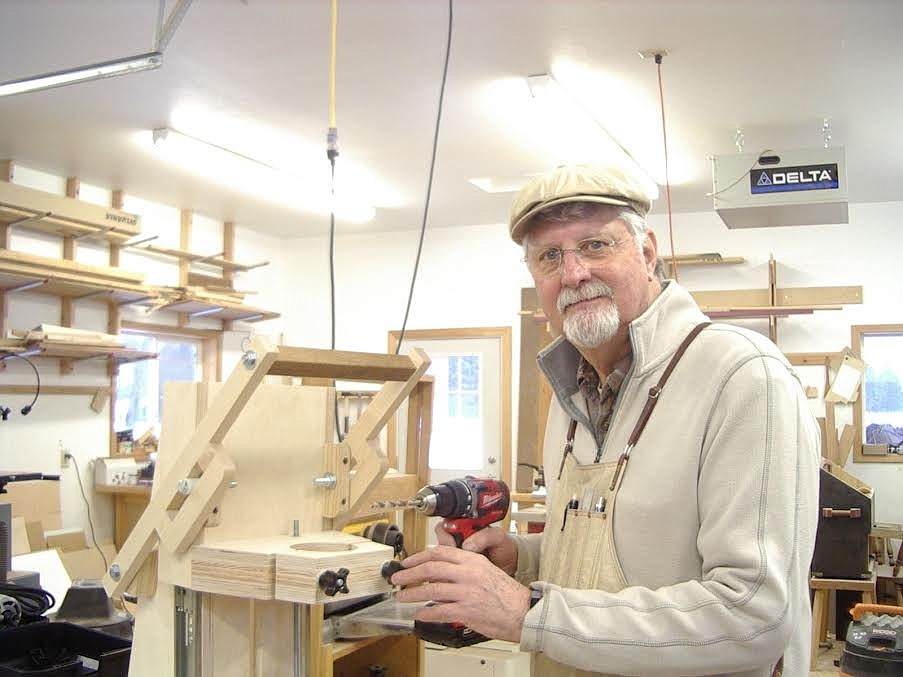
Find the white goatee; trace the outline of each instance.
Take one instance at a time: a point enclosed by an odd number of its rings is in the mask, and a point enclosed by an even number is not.
[[[620,318],[618,309],[613,300],[613,294],[610,287],[599,281],[591,280],[574,289],[566,288],[561,291],[557,300],[557,308],[564,318],[563,327],[566,338],[572,343],[580,347],[595,348],[612,339],[620,327]],[[567,308],[576,302],[602,297],[610,299],[610,303],[601,308]]]

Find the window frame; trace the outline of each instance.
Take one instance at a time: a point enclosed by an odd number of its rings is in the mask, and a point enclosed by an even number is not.
[[[199,344],[201,375],[201,382],[220,381],[222,377],[221,368],[222,340],[222,332],[217,331],[130,321],[122,321],[120,330],[132,334],[143,334],[163,339],[189,339]],[[110,433],[109,446],[109,457],[119,455],[115,425],[116,382],[118,374],[118,369],[111,373],[110,384],[109,429]]]
[[[855,428],[854,457],[854,462],[861,463],[903,463],[903,455],[897,454],[888,454],[883,456],[867,455],[863,453],[863,430],[865,390],[865,375],[860,387],[860,394],[854,403],[853,410],[853,424]],[[851,330],[851,350],[856,358],[862,359],[862,345],[864,336],[880,335],[903,334],[903,324],[874,324],[872,325],[852,325]]]

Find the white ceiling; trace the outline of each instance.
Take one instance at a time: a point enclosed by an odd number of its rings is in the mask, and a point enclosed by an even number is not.
[[[851,202],[903,200],[903,49],[903,0],[454,0],[454,29],[428,227],[504,222],[511,194],[486,194],[467,182],[470,177],[521,175],[540,172],[567,157],[553,157],[513,113],[489,110],[487,93],[498,80],[552,71],[564,62],[581,73],[596,116],[604,120],[611,110],[625,110],[640,123],[632,138],[661,138],[655,64],[637,57],[637,49],[668,48],[663,70],[672,164],[687,168],[693,180],[672,189],[675,212],[711,209],[709,155],[735,152],[735,128],[743,128],[746,152],[822,146],[822,118],[830,118],[833,145],[846,146]],[[0,158],[11,158],[23,165],[101,185],[273,233],[302,235],[326,232],[328,218],[276,206],[239,194],[166,164],[133,143],[134,132],[172,124],[173,110],[188,103],[276,128],[321,148],[325,173],[325,132],[328,125],[329,0],[195,0],[166,50],[162,69],[40,92],[0,98]],[[400,207],[378,209],[376,219],[365,225],[339,223],[342,230],[394,230],[420,227],[447,33],[448,5],[445,0],[339,0],[337,91],[340,162],[353,160],[373,172],[402,196]],[[156,0],[0,0],[0,81],[146,52],[153,47],[158,7]]]

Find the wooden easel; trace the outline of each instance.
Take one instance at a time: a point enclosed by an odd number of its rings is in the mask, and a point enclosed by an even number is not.
[[[181,659],[174,645],[181,637],[174,609],[189,606],[181,597],[192,592],[192,552],[253,535],[262,542],[259,554],[266,555],[273,541],[316,533],[326,540],[355,515],[366,514],[372,501],[382,497],[408,498],[420,486],[417,474],[387,474],[388,459],[378,446],[378,435],[394,411],[419,384],[430,361],[421,350],[402,356],[278,347],[256,338],[228,380],[222,384],[175,384],[169,389],[154,490],[149,504],[103,580],[108,593],[115,597],[128,589],[139,593],[132,674],[228,676],[286,673],[297,660],[298,644],[309,675],[332,675],[333,648],[321,646],[319,631],[324,611],[319,598],[295,606],[268,592],[243,596],[203,593],[198,617],[183,621],[202,648],[194,671],[169,669]],[[342,443],[333,442],[335,389],[262,383],[266,374],[386,382]],[[349,576],[350,597],[389,589],[377,576],[361,587]],[[324,560],[324,568],[339,569],[344,561],[341,551]],[[377,570],[387,554],[377,551],[367,565]],[[331,486],[322,486],[329,475],[335,478]],[[413,643],[415,660],[420,650]],[[411,444],[424,441],[417,435]]]

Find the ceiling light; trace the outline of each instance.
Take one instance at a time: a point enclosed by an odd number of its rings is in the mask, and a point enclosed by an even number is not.
[[[477,177],[468,179],[468,182],[484,191],[488,193],[499,193],[516,192],[525,186],[529,180],[538,174],[528,174],[530,175],[487,177]]]
[[[634,164],[640,171],[641,177],[645,178],[644,190],[652,201],[659,197],[658,185],[651,175],[601,122],[563,87],[559,83],[552,74],[540,74],[527,77],[527,84],[530,94],[534,101],[544,109],[543,114],[549,118],[551,124],[567,125],[567,132],[578,144],[590,144],[594,141],[601,146],[601,151],[592,151],[592,161],[602,164],[616,158]]]
[[[75,83],[107,78],[130,73],[155,69],[161,67],[163,54],[158,51],[149,53],[41,75],[33,76],[0,84],[0,96],[12,95],[27,92],[53,88]]]
[[[323,161],[321,170],[306,175],[287,171],[221,145],[215,144],[170,128],[157,128],[149,135],[145,132],[138,139],[151,148],[163,159],[182,170],[186,170],[234,191],[292,209],[318,214],[328,214],[334,207],[337,218],[357,223],[369,222],[375,215],[375,208],[359,199],[355,191],[337,192],[334,200],[330,193],[328,183],[329,164]]]

